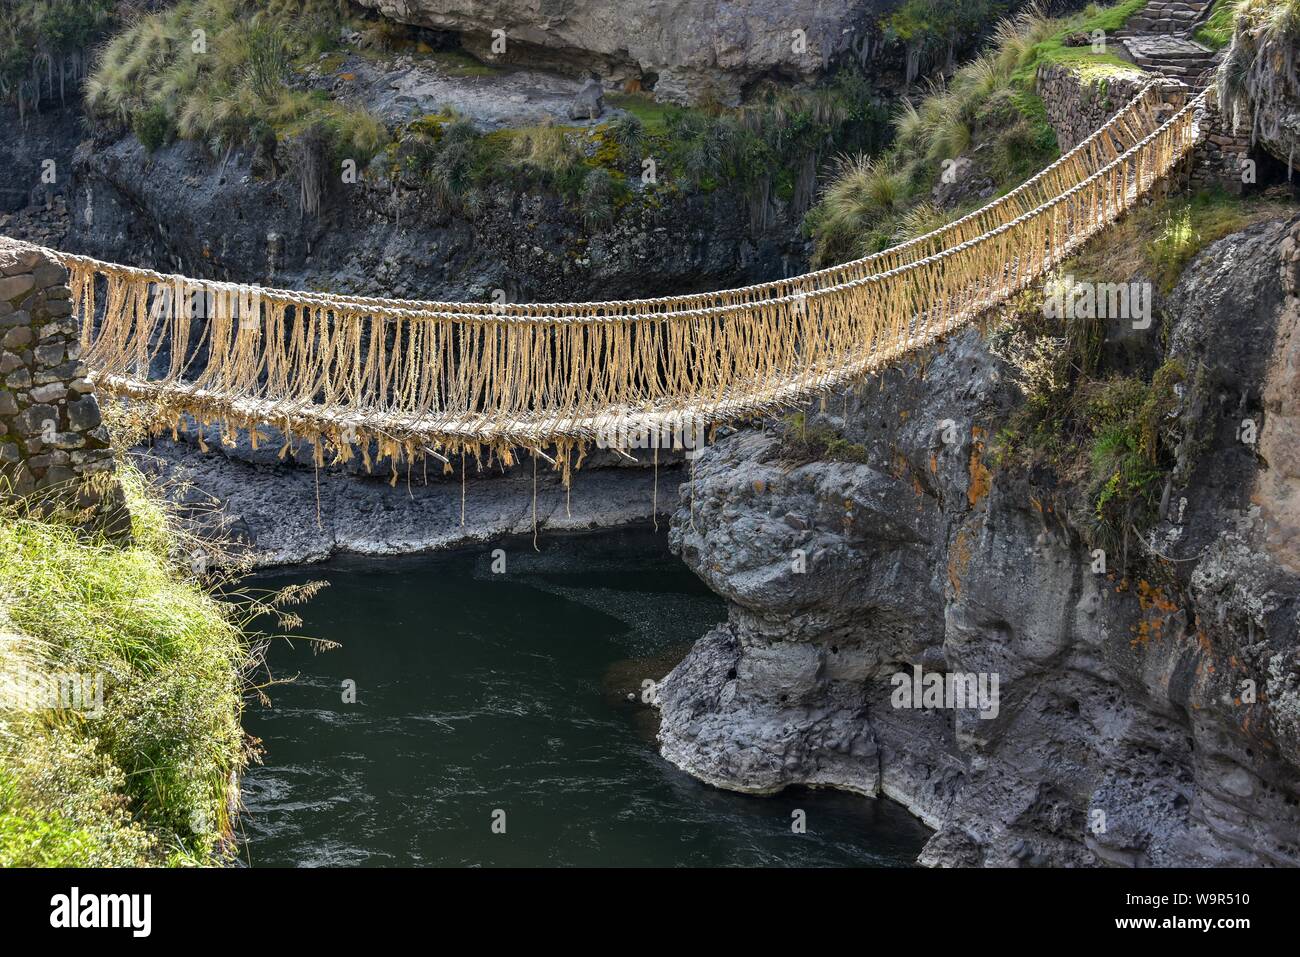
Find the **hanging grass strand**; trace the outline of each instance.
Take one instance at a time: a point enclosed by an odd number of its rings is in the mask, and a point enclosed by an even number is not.
[[[860,380],[979,320],[986,312],[1034,284],[1153,189],[1190,152],[1200,133],[1205,93],[1166,116],[1166,92],[1154,82],[1096,133],[1025,184],[960,220],[875,255],[800,276],[729,290],[649,299],[582,303],[516,304],[413,301],[275,289],[169,275],[46,250],[69,269],[74,312],[81,318],[85,362],[102,392],[148,404],[159,428],[171,428],[182,415],[218,425],[225,442],[269,424],[314,444],[316,465],[350,461],[355,445],[370,470],[373,446],[395,484],[403,459],[433,454],[449,469],[452,454],[482,453],[505,469],[526,449],[537,459],[549,445],[564,457],[560,480],[570,484],[569,456],[616,433],[660,436],[770,414]],[[215,304],[200,317],[191,307],[195,301]]]

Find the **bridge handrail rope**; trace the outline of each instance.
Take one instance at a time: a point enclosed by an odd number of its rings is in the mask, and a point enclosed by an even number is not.
[[[1049,166],[1003,196],[936,230],[859,259],[794,277],[723,290],[675,296],[627,300],[522,304],[409,300],[257,287],[262,296],[283,297],[300,305],[377,307],[392,317],[476,315],[495,320],[517,317],[526,321],[598,321],[603,318],[639,318],[681,312],[696,316],[698,310],[730,305],[743,306],[756,301],[834,289],[845,282],[914,262],[919,251],[945,249],[951,236],[981,235],[1019,214],[1035,208],[1067,187],[1060,177],[1074,167],[1089,170],[1122,154],[1123,136],[1133,137],[1135,119],[1149,122],[1165,80],[1153,80],[1105,124]],[[187,277],[136,267],[103,263],[94,259],[61,252],[57,253],[67,265],[107,266],[139,279],[157,282],[196,282]],[[247,287],[243,284],[201,279],[210,288],[234,293]]]
[[[257,425],[273,425],[332,448],[344,460],[360,447],[369,464],[371,438],[393,463],[426,452],[448,461],[446,454],[493,448],[509,461],[510,448],[555,446],[567,476],[571,452],[615,428],[663,428],[689,420],[709,424],[776,409],[855,380],[960,327],[1035,282],[1139,199],[1191,149],[1198,136],[1204,92],[1160,123],[1159,83],[1154,83],[1072,151],[1015,191],[950,225],[891,250],[804,276],[715,293],[615,302],[514,305],[416,302],[279,290],[163,274],[48,250],[69,268],[75,310],[82,316],[84,356],[100,386],[110,393],[153,401],[159,426],[173,427],[181,413],[247,430],[258,440]],[[219,293],[207,318],[194,317],[189,292]]]

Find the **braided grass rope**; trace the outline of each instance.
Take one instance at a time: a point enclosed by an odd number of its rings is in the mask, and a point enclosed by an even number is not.
[[[182,415],[221,426],[223,438],[245,429],[256,447],[265,425],[315,444],[317,462],[349,460],[358,448],[370,468],[372,447],[393,466],[432,454],[449,470],[453,455],[497,455],[506,466],[520,447],[552,461],[565,475],[591,442],[616,434],[671,434],[770,412],[847,384],[961,328],[1037,281],[1137,202],[1191,150],[1198,137],[1204,93],[1170,115],[1161,86],[1153,83],[1088,139],[1016,190],[948,226],[877,255],[789,279],[712,293],[626,301],[512,305],[408,301],[274,289],[174,276],[45,249],[69,269],[74,311],[81,318],[84,357],[99,388],[111,395],[147,401],[157,431],[175,430]]]

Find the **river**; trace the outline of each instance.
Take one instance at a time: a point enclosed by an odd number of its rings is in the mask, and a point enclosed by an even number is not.
[[[929,832],[896,804],[826,791],[792,790],[775,797],[746,796],[705,787],[660,758],[653,742],[655,710],[641,701],[641,682],[661,677],[693,641],[725,616],[725,606],[668,552],[665,535],[645,528],[577,535],[542,534],[537,552],[528,539],[420,556],[347,559],[259,576],[259,588],[323,579],[330,585],[301,609],[305,636],[339,642],[340,648],[318,653],[303,639],[274,642],[267,657],[272,675],[294,680],[267,688],[271,706],[250,703],[244,726],[263,743],[265,758],[244,775],[243,859],[254,866],[701,865],[904,866],[912,862]],[[802,834],[791,825],[801,817],[807,822]]]

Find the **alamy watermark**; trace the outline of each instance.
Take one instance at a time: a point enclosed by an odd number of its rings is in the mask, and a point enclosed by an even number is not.
[[[51,672],[31,670],[22,665],[13,671],[0,676],[0,709],[22,712],[55,711],[76,711],[91,720],[103,716],[104,694],[104,677],[102,673],[94,674],[75,672]]]
[[[202,320],[227,319],[237,322],[241,331],[258,331],[261,327],[261,288],[256,286],[233,286],[229,288],[190,285],[178,279],[170,285],[157,288],[154,308],[164,315],[173,315],[179,311],[190,318]]]
[[[897,709],[943,709],[977,710],[983,720],[995,719],[1000,711],[999,674],[993,673],[924,672],[918,664],[910,672],[897,672],[890,678],[894,689],[891,695],[891,705]]]
[[[1050,319],[1094,319],[1130,321],[1135,330],[1149,329],[1152,322],[1154,293],[1153,284],[1142,282],[1114,283],[1081,282],[1069,275],[1064,278],[1047,283],[1044,290],[1044,316]]]
[[[619,450],[644,449],[685,450],[689,456],[703,448],[706,443],[706,425],[701,418],[688,417],[670,421],[627,423],[611,423],[597,430],[596,443],[598,448]]]

